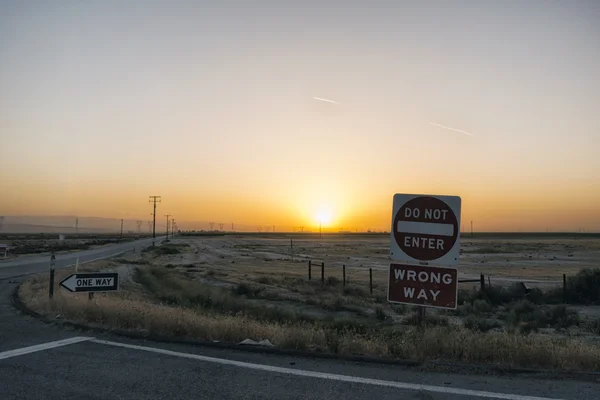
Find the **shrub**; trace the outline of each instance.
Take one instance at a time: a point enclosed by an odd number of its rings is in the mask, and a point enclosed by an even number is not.
[[[325,280],[325,284],[328,286],[337,286],[340,284],[340,280],[338,278],[334,277],[329,277]]]
[[[589,332],[598,335],[600,335],[600,318],[596,318],[598,319],[589,320],[584,323],[584,329]]]
[[[535,305],[526,299],[513,304],[504,316],[506,320],[511,326],[520,328],[522,332],[527,332],[533,330],[537,331],[538,328],[553,327],[559,329],[580,324],[580,320],[577,312],[563,305],[549,306],[543,307]]]
[[[440,315],[432,314],[425,314],[425,326],[449,326],[449,321],[448,317]],[[413,312],[404,320],[404,324],[408,325],[417,326],[419,321],[418,318],[418,312]]]
[[[367,297],[368,295],[367,291],[361,287],[346,285],[343,290],[343,294],[347,296],[360,297]]]
[[[479,314],[492,312],[492,305],[486,301],[482,299],[476,299],[473,303],[473,308],[475,312]]]
[[[234,287],[233,288],[233,293],[237,295],[245,295],[248,297],[256,297],[262,290],[262,288],[257,287],[250,285],[246,283],[241,283]]]
[[[472,315],[467,318],[464,323],[465,327],[473,331],[486,332],[490,331],[491,329],[502,328],[502,324],[498,321],[494,319],[480,318]]]
[[[266,276],[262,276],[257,279],[257,282],[262,284],[266,284],[268,285],[273,283],[273,281],[270,277]]]
[[[564,305],[558,305],[550,308],[546,311],[545,316],[545,323],[552,326],[556,328],[567,328],[571,326],[579,325],[580,321],[577,311],[568,308]]]
[[[379,320],[383,321],[386,320],[387,316],[383,309],[383,307],[379,306],[375,308],[375,317]]]
[[[567,278],[567,298],[569,303],[582,304],[600,304],[600,269],[584,269],[575,276]]]

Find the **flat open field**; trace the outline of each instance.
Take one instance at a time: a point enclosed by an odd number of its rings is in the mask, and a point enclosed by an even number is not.
[[[349,354],[360,354],[417,359],[439,359],[466,362],[496,363],[513,366],[595,370],[599,368],[600,310],[598,295],[589,282],[595,282],[598,271],[569,282],[574,289],[582,281],[590,290],[572,292],[590,297],[573,296],[573,305],[562,305],[562,290],[555,289],[563,273],[573,277],[582,269],[597,267],[600,256],[600,240],[593,238],[469,238],[463,240],[460,273],[462,279],[486,275],[486,290],[479,291],[479,283],[464,283],[459,294],[458,310],[428,310],[424,323],[428,329],[419,328],[413,307],[388,304],[386,300],[389,237],[380,235],[289,235],[228,235],[179,236],[175,240],[112,260],[84,265],[81,270],[111,270],[119,272],[121,289],[115,293],[99,294],[91,301],[81,294],[70,294],[57,287],[54,299],[48,301],[46,273],[22,284],[19,295],[29,307],[52,318],[56,316],[93,325],[163,336],[234,342],[266,340],[279,347]],[[526,295],[515,288],[515,282],[524,280],[539,286]],[[57,283],[72,271],[60,270],[57,274]],[[369,289],[369,268],[373,269],[373,293]],[[312,280],[308,279],[308,261],[312,261]],[[323,284],[321,280],[321,262],[325,264]],[[342,267],[346,265],[346,285],[343,280]]]
[[[387,269],[389,265],[389,237],[385,235],[324,235],[322,239],[315,235],[282,237],[278,236],[227,235],[214,237],[179,237],[179,240],[194,247],[196,252],[173,260],[174,264],[189,264],[198,263],[203,266],[228,270],[242,271],[246,273],[275,272],[306,275],[308,259],[315,264],[313,276],[320,277],[320,263],[325,262],[325,275],[341,278],[342,265],[346,266],[349,279],[366,278],[369,268],[373,268],[375,281],[379,283],[387,280]],[[490,278],[492,284],[506,285],[518,281],[525,281],[532,286],[548,286],[561,284],[562,274],[573,275],[585,268],[600,267],[600,238],[588,237],[515,237],[461,238],[462,253],[458,267],[460,279],[478,278],[481,273]],[[293,249],[289,246],[293,240]]]

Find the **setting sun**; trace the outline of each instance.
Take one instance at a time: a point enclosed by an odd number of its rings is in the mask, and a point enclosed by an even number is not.
[[[317,222],[321,225],[325,226],[329,225],[332,221],[333,217],[331,211],[326,209],[322,209],[317,212],[316,216]]]

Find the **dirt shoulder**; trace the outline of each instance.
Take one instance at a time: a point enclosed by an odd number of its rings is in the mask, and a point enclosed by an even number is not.
[[[508,298],[509,294],[501,291],[484,294],[465,292],[457,312],[429,312],[425,327],[416,326],[414,311],[407,307],[393,307],[386,303],[384,278],[378,275],[371,294],[369,290],[367,269],[349,265],[345,285],[340,269],[329,270],[323,283],[316,267],[311,282],[307,277],[307,260],[322,251],[329,253],[335,249],[348,248],[350,252],[337,251],[337,257],[352,258],[366,246],[373,249],[373,243],[302,243],[297,246],[293,261],[287,245],[279,239],[229,238],[185,238],[139,253],[129,253],[117,259],[89,264],[79,270],[111,270],[120,272],[121,281],[120,290],[114,293],[98,294],[90,301],[86,295],[68,293],[57,287],[53,300],[48,299],[48,278],[44,273],[21,284],[18,295],[26,306],[50,319],[65,320],[102,328],[125,330],[164,337],[238,343],[247,339],[267,342],[279,348],[348,355],[361,355],[420,361],[433,360],[500,366],[510,368],[531,368],[600,371],[600,347],[594,321],[580,317],[577,312],[560,305],[536,304],[529,300]],[[74,271],[57,271],[57,282]]]

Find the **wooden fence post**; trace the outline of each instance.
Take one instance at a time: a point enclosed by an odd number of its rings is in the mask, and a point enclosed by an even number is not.
[[[323,285],[324,283],[324,262],[322,262],[321,265],[321,281]]]
[[[566,304],[567,302],[567,293],[566,278],[566,274],[563,274],[563,303]]]
[[[369,268],[369,279],[370,293],[372,296],[373,291],[372,276],[372,268]]]
[[[308,263],[308,279],[311,280],[311,260],[309,260]]]
[[[344,263],[343,268],[343,285],[345,288],[346,280],[346,268]]]
[[[481,272],[480,277],[480,287],[481,291],[484,291],[485,289],[485,278],[483,274]]]

